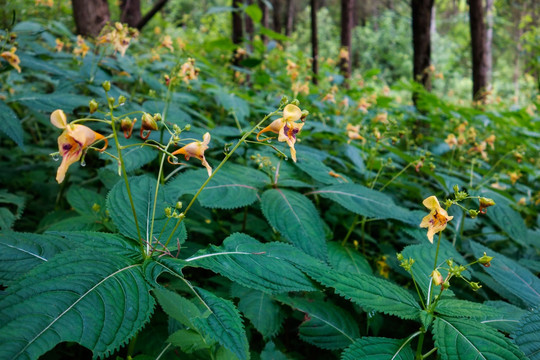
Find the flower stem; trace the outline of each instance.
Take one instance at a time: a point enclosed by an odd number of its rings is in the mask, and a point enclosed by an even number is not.
[[[423,359],[422,352],[423,342],[426,330],[422,327],[420,330],[420,333],[416,351],[415,360],[421,360]]]
[[[357,224],[359,216],[360,215],[356,214],[352,222],[350,227],[349,227],[348,231],[341,244],[343,247],[347,243],[348,239],[352,233]]]
[[[404,172],[412,165],[413,165],[413,161],[406,166],[391,179],[380,189],[378,190],[381,191],[381,192],[397,178]]]

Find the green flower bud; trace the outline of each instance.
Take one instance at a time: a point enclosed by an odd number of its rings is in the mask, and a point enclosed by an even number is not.
[[[459,191],[459,184],[458,186],[457,184],[453,186],[453,189],[455,193],[458,193]]]
[[[478,262],[486,267],[489,267],[491,265],[490,263],[493,258],[494,257],[489,256],[488,257],[484,251],[484,255],[478,259]]]
[[[95,99],[92,99],[89,103],[89,110],[91,114],[97,111],[99,105]]]
[[[141,120],[142,122],[141,129],[144,130],[158,130],[158,126],[154,118],[150,114],[146,113],[144,113]]]
[[[280,106],[282,106],[288,103],[288,98],[286,96],[282,96],[280,103]]]
[[[102,83],[102,85],[103,89],[107,92],[110,91],[111,85],[109,81],[106,81]]]
[[[108,97],[107,99],[109,106],[112,106],[110,107],[114,106],[115,100],[116,99],[112,97]]]
[[[97,213],[99,212],[101,208],[99,204],[95,203],[94,203],[92,207],[92,211],[95,211],[93,212]]]
[[[126,97],[122,95],[120,95],[118,99],[118,101],[119,105],[123,105],[126,101]]]
[[[297,99],[293,99],[295,100],[291,101],[291,104],[297,106],[301,105],[300,104],[299,100]]]
[[[482,286],[477,282],[471,282],[470,285],[473,291],[475,291],[479,290]]]
[[[191,127],[191,126],[192,125],[188,124],[183,128],[187,131],[190,131]]]

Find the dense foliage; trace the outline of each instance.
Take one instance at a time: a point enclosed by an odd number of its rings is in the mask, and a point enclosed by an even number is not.
[[[340,49],[327,47],[318,86],[311,84],[310,59],[304,50],[305,34],[298,30],[291,39],[258,26],[251,45],[239,48],[222,33],[229,23],[230,8],[213,8],[206,15],[195,13],[201,26],[178,28],[160,20],[140,34],[119,23],[107,26],[96,40],[76,37],[62,19],[35,21],[34,14],[49,9],[20,7],[23,18],[1,33],[0,152],[0,230],[0,359],[72,358],[199,359],[360,359],[365,358],[424,359],[540,359],[539,317],[540,291],[540,170],[540,122],[537,110],[540,98],[531,96],[521,107],[503,99],[484,105],[449,101],[440,75],[433,94],[405,80],[407,55],[380,51],[395,68],[381,66],[382,58],[363,55],[359,61],[373,70],[357,70],[346,89],[336,66]],[[391,14],[382,14],[380,31],[370,44],[390,42]],[[241,10],[258,24],[262,15],[256,5]],[[69,6],[56,4],[59,14],[69,14]],[[357,30],[359,36],[372,36],[366,28]],[[415,107],[410,100],[414,92],[418,99]],[[329,39],[334,29],[322,30]]]

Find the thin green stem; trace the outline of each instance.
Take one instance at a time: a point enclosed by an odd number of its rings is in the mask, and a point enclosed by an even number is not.
[[[398,355],[400,350],[402,349],[417,336],[423,333],[421,331],[417,331],[409,336],[405,341],[406,342],[403,342],[398,350],[394,356],[391,360],[395,359],[395,355],[396,357]]]
[[[277,110],[267,115],[254,127],[251,130],[244,134],[231,151],[227,153],[222,161],[218,166],[201,186],[190,202],[186,208],[183,213],[184,216],[180,216],[175,226],[171,232],[164,246],[166,248],[168,244],[172,238],[178,227],[183,220],[185,216],[192,206],[202,191],[216,174],[228,160],[232,155],[256,129],[260,127],[265,121],[279,112],[279,110]]]
[[[352,222],[350,227],[349,227],[348,231],[341,244],[343,247],[346,244],[349,238],[357,224],[359,216],[360,215],[356,214]]]
[[[389,185],[397,178],[403,173],[412,165],[413,165],[413,161],[406,166],[391,179],[378,191],[382,191]]]
[[[513,153],[513,149],[512,151],[508,152],[496,162],[484,176],[484,178],[486,178],[487,179],[477,185],[476,189],[480,188],[482,186],[486,183],[491,179],[489,176],[500,163],[508,156]]]
[[[473,177],[475,160],[474,158],[471,162],[470,174],[469,187],[472,188],[473,186]]]
[[[418,342],[417,347],[415,358],[415,360],[421,360],[423,359],[422,354],[423,340],[424,342],[425,332],[426,330],[422,327],[420,330],[420,334]]]
[[[109,120],[98,119],[92,118],[80,118],[82,119],[78,119],[71,122],[70,124],[75,124],[90,121],[96,122],[100,122],[105,123],[110,125],[111,123],[111,121]]]
[[[439,349],[436,347],[435,347],[422,356],[422,359],[426,359],[428,357],[436,351]]]
[[[425,304],[423,300],[423,298],[417,283],[416,281],[413,273],[412,270],[410,271],[411,277],[412,279],[418,295],[422,306],[425,309],[427,309]]]

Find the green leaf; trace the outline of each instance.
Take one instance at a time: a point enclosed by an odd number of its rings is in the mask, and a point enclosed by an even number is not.
[[[115,254],[133,258],[135,260],[141,260],[140,246],[135,241],[121,237],[120,235],[101,232],[81,231],[49,231],[45,234],[53,235],[63,239],[69,243],[73,249],[77,247],[85,247],[89,249],[109,250]]]
[[[540,319],[540,308],[538,307],[523,317],[520,321],[517,329],[514,335],[514,341],[518,346],[530,360],[536,360],[540,359],[540,343],[539,339]]]
[[[232,290],[233,296],[240,298],[238,304],[238,308],[246,318],[248,318],[260,334],[266,339],[275,336],[279,331],[284,318],[282,311],[278,303],[274,301],[272,297],[266,293],[258,290],[254,290],[242,287],[238,285],[233,285]]]
[[[321,183],[326,184],[338,184],[351,182],[351,180],[347,177],[337,173],[332,169],[324,164],[321,160],[308,156],[300,157],[300,161],[296,162],[295,165],[310,176],[315,180]],[[340,177],[331,176],[330,174],[340,175]]]
[[[317,267],[309,266],[304,266],[298,265],[314,279],[327,287],[334,288],[336,293],[363,307],[367,311],[376,311],[397,316],[404,319],[418,319],[420,308],[414,297],[406,290],[390,281],[365,274],[360,274],[353,276],[349,274],[341,274],[329,269],[325,269],[321,266]]]
[[[305,196],[291,190],[271,189],[264,192],[262,196],[261,205],[262,210],[269,223],[297,247],[306,253],[319,259],[326,260],[326,246],[323,223],[314,205]]]
[[[4,190],[0,190],[0,204],[6,204],[6,207],[0,207],[0,230],[6,230],[11,229],[13,225],[16,220],[20,219],[24,209],[25,205],[25,198],[17,195],[11,194]]]
[[[74,216],[68,217],[54,223],[47,228],[48,231],[78,231],[76,230],[85,231],[98,231],[103,230],[104,226],[98,222],[94,215],[83,215],[79,216]]]
[[[270,340],[266,345],[262,352],[261,351],[260,358],[262,360],[288,360],[288,357],[276,348],[274,343]]]
[[[193,328],[192,319],[202,316],[200,310],[189,300],[174,292],[161,288],[154,288],[153,292],[159,304],[166,314],[178,321],[183,325],[189,328]]]
[[[290,40],[289,37],[286,36],[280,33],[278,33],[270,29],[263,26],[262,25],[260,31],[261,35],[265,35],[270,38],[274,40],[285,42],[289,41]]]
[[[351,161],[355,167],[353,168],[357,173],[362,174],[365,172],[365,164],[363,159],[361,155],[361,151],[356,147],[352,145],[346,145],[345,149],[345,153],[347,156]]]
[[[212,313],[206,318],[195,318],[193,321],[195,326],[207,336],[218,342],[224,347],[229,350],[241,360],[249,359],[248,343],[245,331],[238,311],[232,302],[218,297],[211,293],[200,288],[196,288],[201,298],[205,305]]]
[[[266,178],[263,173],[254,169],[243,166],[231,164],[227,164],[217,172],[200,194],[198,200],[202,206],[211,208],[228,209],[232,209],[250,205],[259,199],[259,188],[263,187],[266,183]],[[190,194],[195,195],[201,186],[208,178],[206,169],[195,170],[187,171],[176,178],[167,184],[167,188],[178,196],[185,194]]]
[[[168,337],[166,341],[171,344],[180,348],[184,353],[190,354],[196,351],[210,348],[213,343],[206,340],[202,335],[195,331],[190,329],[182,329],[175,332]]]
[[[254,23],[258,23],[261,21],[262,17],[263,16],[262,11],[257,4],[251,4],[244,9],[245,13],[252,19]]]
[[[358,359],[367,360],[391,359],[396,360],[414,360],[414,354],[409,344],[404,345],[404,340],[384,338],[380,337],[364,337],[359,339],[342,353],[341,360],[356,360]]]
[[[505,360],[524,359],[523,355],[517,347],[508,339],[503,335],[495,330],[474,320],[470,320],[442,317],[438,317],[435,321],[432,331],[435,339],[435,345],[438,349],[438,353],[443,360],[481,359],[500,360]]]
[[[147,146],[135,146],[122,150],[122,156],[124,161],[124,165],[127,172],[131,172],[138,169],[154,160],[157,157],[158,153],[155,149]],[[132,145],[140,142],[137,136],[133,136],[129,139],[126,139],[122,136],[119,140],[121,146]],[[118,161],[114,161],[104,168],[119,174]],[[108,152],[117,155],[116,146],[114,142],[110,142]],[[107,154],[101,153],[100,158],[104,160],[110,160],[111,158]]]
[[[57,109],[62,109],[68,114],[73,112],[74,109],[81,107],[88,107],[88,104],[91,98],[86,96],[78,95],[71,93],[60,93],[58,92],[47,94],[32,93],[26,92],[24,94],[12,97],[11,97],[6,101],[20,103],[32,110],[50,113]]]
[[[528,270],[514,261],[498,253],[475,242],[470,242],[475,257],[479,258],[485,252],[494,258],[491,262],[491,267],[482,267],[484,271],[490,275],[495,281],[510,291],[514,295],[521,299],[526,304],[531,307],[537,306],[540,302],[540,279]]]
[[[20,121],[15,112],[8,106],[7,106],[3,100],[0,100],[0,130],[3,132],[20,147],[24,148],[23,139],[23,129]]]
[[[279,243],[273,243],[263,244],[245,234],[235,233],[224,240],[222,247],[216,247],[212,245],[207,249],[199,252],[187,260],[189,265],[203,267],[222,275],[241,285],[268,293],[273,293],[295,291],[312,291],[316,290],[309,278],[294,266],[288,258],[283,258],[282,253],[294,254],[293,249],[290,245]]]
[[[311,344],[324,349],[334,350],[341,349],[352,344],[360,334],[358,326],[353,317],[344,310],[328,302],[315,300],[280,296],[277,299],[306,314],[305,319],[299,327],[299,335],[301,339]]]
[[[497,226],[505,232],[514,240],[520,244],[526,245],[527,233],[527,227],[523,219],[519,213],[511,208],[512,202],[508,199],[491,190],[481,190],[481,196],[493,199],[497,205],[487,208],[487,215],[493,222]]]
[[[129,179],[131,192],[137,216],[140,232],[144,242],[150,242],[150,234],[156,184],[155,180],[146,176],[134,177]],[[134,220],[129,198],[124,182],[119,182],[113,188],[107,196],[107,207],[114,223],[122,234],[131,238],[138,239],[138,235]],[[166,207],[174,207],[178,198],[165,188],[160,186],[157,198],[157,203],[155,213],[154,226],[151,241],[155,241],[154,237],[158,237],[162,231],[163,233],[159,241],[165,241],[171,234],[177,222],[177,219],[167,219],[165,212]],[[174,243],[183,243],[187,236],[183,221],[174,232],[172,237]]]
[[[328,250],[328,257],[330,265],[335,269],[341,273],[362,274],[372,274],[372,269],[368,262],[359,252],[348,246],[342,246],[336,242],[330,242],[327,244]]]
[[[20,358],[36,359],[60,342],[71,341],[76,342],[92,350],[95,357],[108,356],[132,337],[149,319],[154,307],[154,301],[149,292],[149,287],[142,275],[142,266],[127,258],[105,252],[84,250],[65,252],[36,267],[15,285],[8,288],[0,303],[0,314],[3,324],[0,328],[0,358]]]
[[[101,195],[96,192],[82,187],[76,186],[71,186],[66,194],[67,200],[72,207],[81,215],[97,215],[99,212],[94,211],[93,207],[96,203],[101,209],[105,209],[105,198]]]
[[[375,190],[370,189],[361,185],[355,184],[341,184],[339,185],[334,185],[310,192],[309,195],[318,194],[322,196],[338,203],[353,213],[372,218],[381,219],[395,219],[408,223],[418,225],[422,218],[417,218],[416,214],[395,204],[393,200],[387,195]]]

